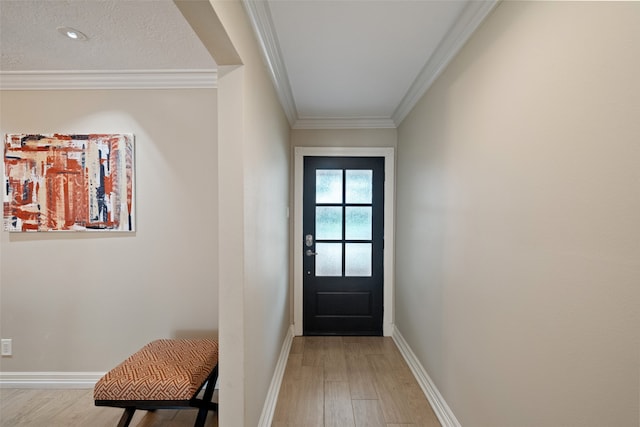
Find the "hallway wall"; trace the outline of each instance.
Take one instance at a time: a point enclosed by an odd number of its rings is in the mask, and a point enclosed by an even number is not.
[[[516,426],[633,427],[639,426],[640,260],[640,68],[640,2],[503,2],[496,8],[398,129],[396,324],[463,426],[506,427]]]
[[[302,147],[391,147],[395,148],[397,144],[397,129],[293,129],[291,132],[291,147]]]
[[[253,427],[259,424],[268,391],[284,341],[290,326],[287,271],[289,254],[287,209],[288,205],[289,150],[290,128],[264,63],[241,1],[213,0],[211,4],[241,60],[241,64],[219,68],[220,150],[220,247],[221,379],[219,424],[228,427]]]
[[[101,90],[1,91],[0,96],[0,133],[133,133],[135,138],[136,206],[136,233],[16,233],[0,232],[1,254],[0,289],[0,336],[13,339],[13,356],[0,358],[0,370],[4,372],[105,372],[151,340],[159,338],[201,336],[216,336],[218,331],[217,228],[217,92],[214,88],[193,90]],[[193,218],[194,211],[203,214]]]

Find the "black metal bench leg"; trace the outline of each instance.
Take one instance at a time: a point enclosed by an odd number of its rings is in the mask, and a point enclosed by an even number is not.
[[[118,424],[118,427],[128,427],[131,421],[136,410],[137,409],[133,407],[129,407],[127,408],[126,408]]]
[[[204,427],[209,408],[210,410],[211,401],[215,388],[215,384],[217,380],[217,371],[218,369],[216,365],[213,371],[208,380],[207,383],[201,404],[203,405],[199,409],[198,413],[194,427]]]
[[[199,409],[194,427],[204,427],[208,411],[205,407]]]

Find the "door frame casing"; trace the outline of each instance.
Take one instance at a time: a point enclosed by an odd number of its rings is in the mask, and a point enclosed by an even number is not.
[[[303,336],[303,215],[303,173],[304,165],[303,160],[305,156],[338,157],[384,157],[385,172],[384,193],[384,247],[383,266],[384,270],[383,281],[383,336],[392,336],[394,316],[393,310],[394,272],[394,243],[395,163],[395,148],[387,147],[294,147],[294,229],[293,234],[294,238],[293,247],[294,254],[293,285],[294,336]]]

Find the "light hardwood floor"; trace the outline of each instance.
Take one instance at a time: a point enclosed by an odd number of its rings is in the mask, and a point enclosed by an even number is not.
[[[293,342],[276,407],[272,427],[441,427],[428,402],[393,341],[386,337],[296,337]],[[58,390],[0,389],[0,427],[115,427],[122,413],[122,409],[94,406],[92,390]],[[185,409],[181,410],[159,410],[155,412],[136,411],[131,427],[191,427],[195,420],[197,410]],[[217,414],[209,412],[206,427],[218,427]]]
[[[293,342],[276,406],[272,427],[440,427],[438,420],[422,391],[392,339],[387,337],[296,337]]]
[[[24,389],[0,389],[0,427],[116,427],[123,411],[122,409],[107,407],[95,407],[93,400],[93,390],[46,390]],[[158,410],[154,412],[136,411],[130,427],[192,427],[196,418],[197,409],[183,409],[181,410]],[[206,427],[218,427],[217,414],[210,411],[207,417]]]

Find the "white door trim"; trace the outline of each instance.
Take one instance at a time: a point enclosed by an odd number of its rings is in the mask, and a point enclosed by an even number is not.
[[[294,232],[293,255],[294,269],[294,290],[293,294],[294,308],[294,334],[300,337],[303,333],[303,270],[302,266],[303,240],[302,224],[303,164],[303,157],[308,156],[332,156],[341,157],[345,156],[362,157],[385,157],[384,210],[384,293],[383,336],[392,336],[394,316],[393,310],[394,278],[394,239],[395,163],[394,148],[358,148],[336,147],[294,147]]]

